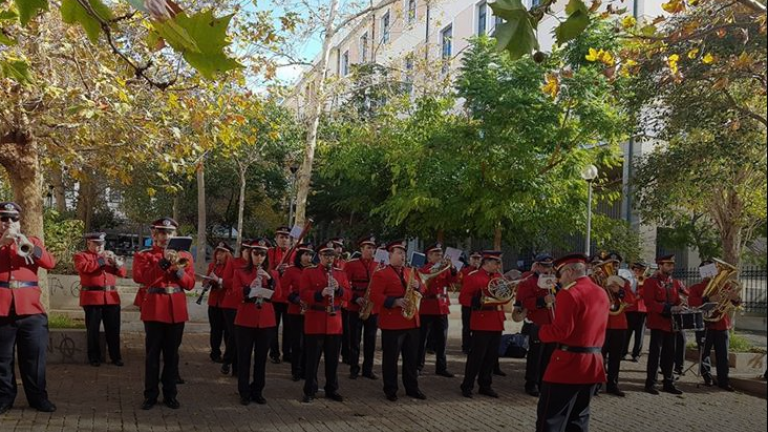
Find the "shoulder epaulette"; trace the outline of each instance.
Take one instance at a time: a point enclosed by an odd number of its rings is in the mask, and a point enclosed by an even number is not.
[[[334,270],[343,271],[343,269],[339,267],[333,267]]]
[[[472,271],[467,274],[468,276],[471,275],[472,275],[478,272],[481,269],[477,269]]]
[[[139,251],[139,253],[143,253],[152,251],[154,249],[150,247],[151,248],[144,249]]]

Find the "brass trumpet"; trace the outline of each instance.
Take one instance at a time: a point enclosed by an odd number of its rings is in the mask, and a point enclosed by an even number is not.
[[[189,259],[182,257],[180,253],[176,250],[166,249],[165,254],[165,258],[170,262],[172,266],[176,267],[178,269],[182,269],[186,268],[189,264]]]

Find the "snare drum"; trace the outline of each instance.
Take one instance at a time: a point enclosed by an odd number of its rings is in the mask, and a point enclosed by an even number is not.
[[[677,332],[686,330],[701,331],[705,329],[703,316],[703,312],[700,310],[684,310],[684,311],[673,313],[672,316],[673,331]]]

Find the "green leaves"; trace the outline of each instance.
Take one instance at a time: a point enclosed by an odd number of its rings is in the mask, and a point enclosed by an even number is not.
[[[498,25],[495,36],[498,42],[498,48],[500,51],[506,49],[509,53],[512,59],[518,59],[538,49],[539,45],[534,32],[535,28],[533,20],[525,7],[520,0],[499,0],[489,5],[493,11],[495,16],[503,18],[506,21]]]
[[[68,24],[72,24],[79,23],[84,29],[91,43],[97,43],[101,30],[102,22],[109,22],[113,17],[112,11],[100,0],[87,0],[92,11],[88,11],[76,0],[63,0],[61,7],[62,20]]]
[[[9,78],[23,84],[28,84],[32,82],[32,78],[29,70],[29,66],[25,61],[12,58],[5,60],[0,60],[0,77]]]
[[[566,12],[568,16],[567,20],[558,26],[555,30],[557,44],[560,45],[576,38],[583,33],[585,29],[589,26],[591,20],[589,10],[582,0],[571,0],[566,7]]]
[[[26,26],[31,19],[33,17],[40,11],[48,11],[48,0],[15,0],[16,5],[19,13],[19,18],[22,25]]]

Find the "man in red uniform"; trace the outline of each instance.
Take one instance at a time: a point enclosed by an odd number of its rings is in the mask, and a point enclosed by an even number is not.
[[[302,273],[300,285],[301,291],[301,299],[307,306],[304,329],[305,335],[306,364],[303,402],[310,403],[318,391],[318,381],[317,376],[320,357],[324,356],[325,366],[325,398],[340,402],[344,399],[338,392],[339,386],[337,373],[342,331],[341,315],[340,311],[342,303],[350,298],[350,290],[346,275],[342,270],[332,265],[337,257],[333,242],[329,241],[316,248],[320,258],[319,266],[306,268]]]
[[[221,344],[223,340],[226,345],[228,336],[224,311],[221,305],[225,293],[223,279],[226,267],[232,256],[233,249],[224,242],[221,242],[215,247],[213,260],[209,265],[206,275],[213,279],[206,281],[210,286],[208,301],[208,316],[211,329],[210,340],[210,345],[211,349],[210,356],[211,360],[217,363],[223,362],[222,357]]]
[[[116,289],[116,277],[125,277],[127,272],[122,262],[112,253],[106,253],[104,248],[106,233],[97,232],[85,234],[87,250],[74,255],[75,268],[80,276],[80,305],[84,308],[87,333],[87,352],[89,361],[92,366],[97,367],[101,365],[100,335],[99,331],[103,320],[106,340],[110,358],[113,364],[120,366],[124,365],[120,351],[120,333],[121,315],[120,296]]]
[[[660,269],[655,275],[645,281],[644,288],[644,301],[648,311],[647,325],[651,330],[651,336],[645,388],[646,392],[655,395],[660,394],[656,388],[658,370],[660,365],[663,376],[663,391],[678,395],[684,393],[674,386],[673,365],[676,347],[676,335],[673,331],[672,313],[682,310],[680,294],[682,285],[671,276],[675,268],[675,260],[674,255],[667,255],[656,258]]]
[[[242,302],[242,293],[233,286],[234,274],[251,263],[251,240],[243,240],[240,249],[240,256],[229,260],[225,266],[223,278],[224,291],[221,295],[220,307],[224,318],[224,322],[227,334],[226,339],[226,349],[222,360],[221,373],[225,375],[231,374],[236,377],[238,372],[237,345],[235,334],[235,321],[237,309]]]
[[[645,333],[646,307],[643,298],[643,289],[646,277],[645,277],[648,265],[643,262],[637,262],[631,265],[631,269],[634,274],[634,278],[631,282],[632,291],[636,301],[625,308],[628,327],[625,344],[622,357],[626,357],[629,352],[629,345],[630,339],[634,336],[634,341],[631,356],[632,362],[638,362],[642,352],[644,335]]]
[[[454,282],[457,272],[451,263],[443,259],[443,249],[441,243],[435,243],[424,250],[428,261],[419,271],[425,275],[429,275],[434,267],[438,265],[449,268],[427,282],[419,311],[421,323],[419,351],[419,373],[424,369],[427,345],[430,336],[434,336],[434,346],[436,357],[436,366],[435,375],[451,378],[455,376],[447,370],[447,360],[446,355],[448,327],[448,317],[450,313],[450,300],[448,296],[448,288]]]
[[[472,304],[471,324],[472,338],[470,349],[465,368],[465,377],[461,387],[462,395],[471,399],[475,381],[478,375],[479,393],[494,398],[498,398],[498,394],[492,389],[492,373],[497,364],[499,353],[499,346],[504,328],[505,317],[503,307],[504,303],[494,302],[488,290],[489,282],[494,279],[504,277],[498,272],[501,265],[501,251],[483,251],[482,256],[481,268],[469,274],[464,281],[459,301],[463,304]]]
[[[41,240],[35,237],[27,237],[20,232],[20,221],[22,210],[17,204],[10,202],[0,202],[0,415],[11,409],[17,394],[17,388],[14,364],[14,353],[18,348],[18,361],[23,385],[28,402],[31,407],[42,412],[55,412],[56,406],[49,401],[46,386],[45,368],[48,343],[48,319],[40,299],[41,291],[39,286],[37,273],[39,268],[50,270],[55,266],[55,260],[46,250]]]
[[[342,326],[341,355],[342,363],[352,366],[350,347],[350,342],[351,334],[349,322],[349,314],[348,305],[345,301],[341,306]],[[337,237],[330,240],[334,245],[334,250],[336,254],[336,258],[333,263],[334,267],[344,270],[346,265],[346,261],[343,256],[344,250],[344,239]]]
[[[527,317],[521,333],[529,335],[529,349],[526,360],[525,391],[530,395],[539,397],[539,387],[549,360],[554,349],[553,345],[542,344],[537,335],[540,326],[553,323],[555,297],[551,288],[544,282],[549,279],[542,276],[552,277],[553,269],[553,259],[550,254],[542,253],[535,257],[533,265],[527,279],[519,284],[516,296],[516,301],[527,310]]]
[[[374,273],[371,285],[371,298],[375,306],[380,309],[379,324],[382,334],[382,345],[383,353],[382,370],[384,385],[384,393],[389,401],[397,401],[398,383],[397,363],[401,355],[403,359],[402,374],[407,396],[422,400],[426,399],[426,395],[420,391],[418,383],[418,348],[420,340],[420,321],[418,311],[411,320],[403,315],[403,307],[407,305],[404,298],[409,286],[418,291],[420,285],[417,276],[410,273],[416,269],[406,268],[406,245],[404,241],[397,241],[387,244],[389,254],[389,265],[383,269]]]
[[[726,313],[720,316],[716,315],[708,318],[705,323],[705,331],[697,333],[698,344],[701,351],[700,364],[700,373],[706,386],[713,386],[714,382],[711,372],[711,351],[713,347],[715,351],[717,380],[718,387],[730,392],[735,390],[729,383],[729,360],[728,356],[729,340],[729,334],[732,324],[730,315]],[[699,307],[706,303],[717,303],[723,300],[722,294],[716,293],[706,297],[704,293],[710,281],[709,276],[697,284],[690,287],[689,306],[694,307]],[[735,306],[741,305],[741,299],[736,291],[728,294],[728,300]],[[701,263],[700,268],[712,264],[709,260]]]
[[[288,301],[288,307],[285,327],[291,346],[291,368],[292,378],[295,382],[305,379],[304,369],[306,361],[304,347],[304,313],[300,293],[301,276],[304,270],[312,265],[312,261],[314,257],[314,247],[308,243],[302,243],[297,246],[293,264],[286,269],[281,278],[281,288]]]
[[[634,303],[635,299],[628,281],[625,280],[619,276],[609,276],[606,284],[611,293],[610,299],[614,300],[610,306],[610,310],[605,340],[602,353],[604,358],[604,363],[608,359],[607,382],[606,392],[623,398],[626,394],[618,388],[618,382],[622,353],[626,339],[627,320],[624,307]]]
[[[366,293],[369,289],[372,276],[379,266],[373,259],[376,248],[376,238],[372,235],[361,238],[357,243],[361,254],[360,258],[350,260],[345,267],[345,272],[350,283],[352,292],[351,299],[348,305],[348,319],[350,338],[349,345],[350,379],[356,379],[360,373],[360,348],[362,340],[364,351],[363,355],[362,374],[365,378],[374,379],[378,378],[373,371],[373,363],[375,351],[376,337],[378,326],[378,312],[374,309],[366,321],[360,318],[361,307],[365,305]]]
[[[461,310],[462,314],[462,352],[465,354],[469,354],[471,342],[471,332],[470,325],[472,308],[471,310],[471,304],[462,302],[460,297]],[[469,256],[469,263],[460,270],[457,282],[463,288],[465,278],[471,273],[479,269],[482,257],[481,253],[478,251],[472,251]]]
[[[283,298],[282,293],[276,293],[272,300],[272,304],[276,317],[275,335],[272,341],[269,355],[272,362],[278,365],[281,361],[279,337],[279,328],[282,321],[283,325],[283,335],[282,342],[283,350],[282,359],[289,362],[291,358],[291,346],[286,336],[285,327],[285,317],[287,313],[288,305],[287,299]],[[269,270],[276,270],[281,276],[287,267],[293,262],[293,256],[286,256],[291,246],[290,228],[286,226],[279,226],[275,232],[275,242],[276,246],[270,248],[268,254]]]
[[[545,343],[555,343],[556,347],[543,378],[537,412],[536,432],[587,431],[589,427],[590,403],[597,385],[605,381],[605,373],[601,348],[604,344],[610,304],[604,289],[594,284],[586,273],[587,256],[581,254],[570,254],[555,261],[557,275],[562,288],[557,295],[558,306],[553,323],[540,326],[538,337]]]
[[[148,411],[156,404],[159,393],[159,382],[162,376],[164,404],[173,409],[178,409],[180,405],[177,399],[177,383],[179,359],[179,347],[185,324],[188,319],[187,300],[184,291],[192,290],[195,285],[194,267],[191,254],[185,251],[178,251],[178,261],[174,262],[166,247],[179,226],[173,219],[165,217],[152,223],[151,230],[153,244],[152,248],[139,252],[134,256],[133,277],[135,282],[146,288],[146,296],[141,306],[141,319],[144,323],[146,352],[144,403],[141,408]],[[161,353],[163,358],[163,370],[161,376],[160,365]],[[181,260],[187,260],[187,265],[180,265]]]

